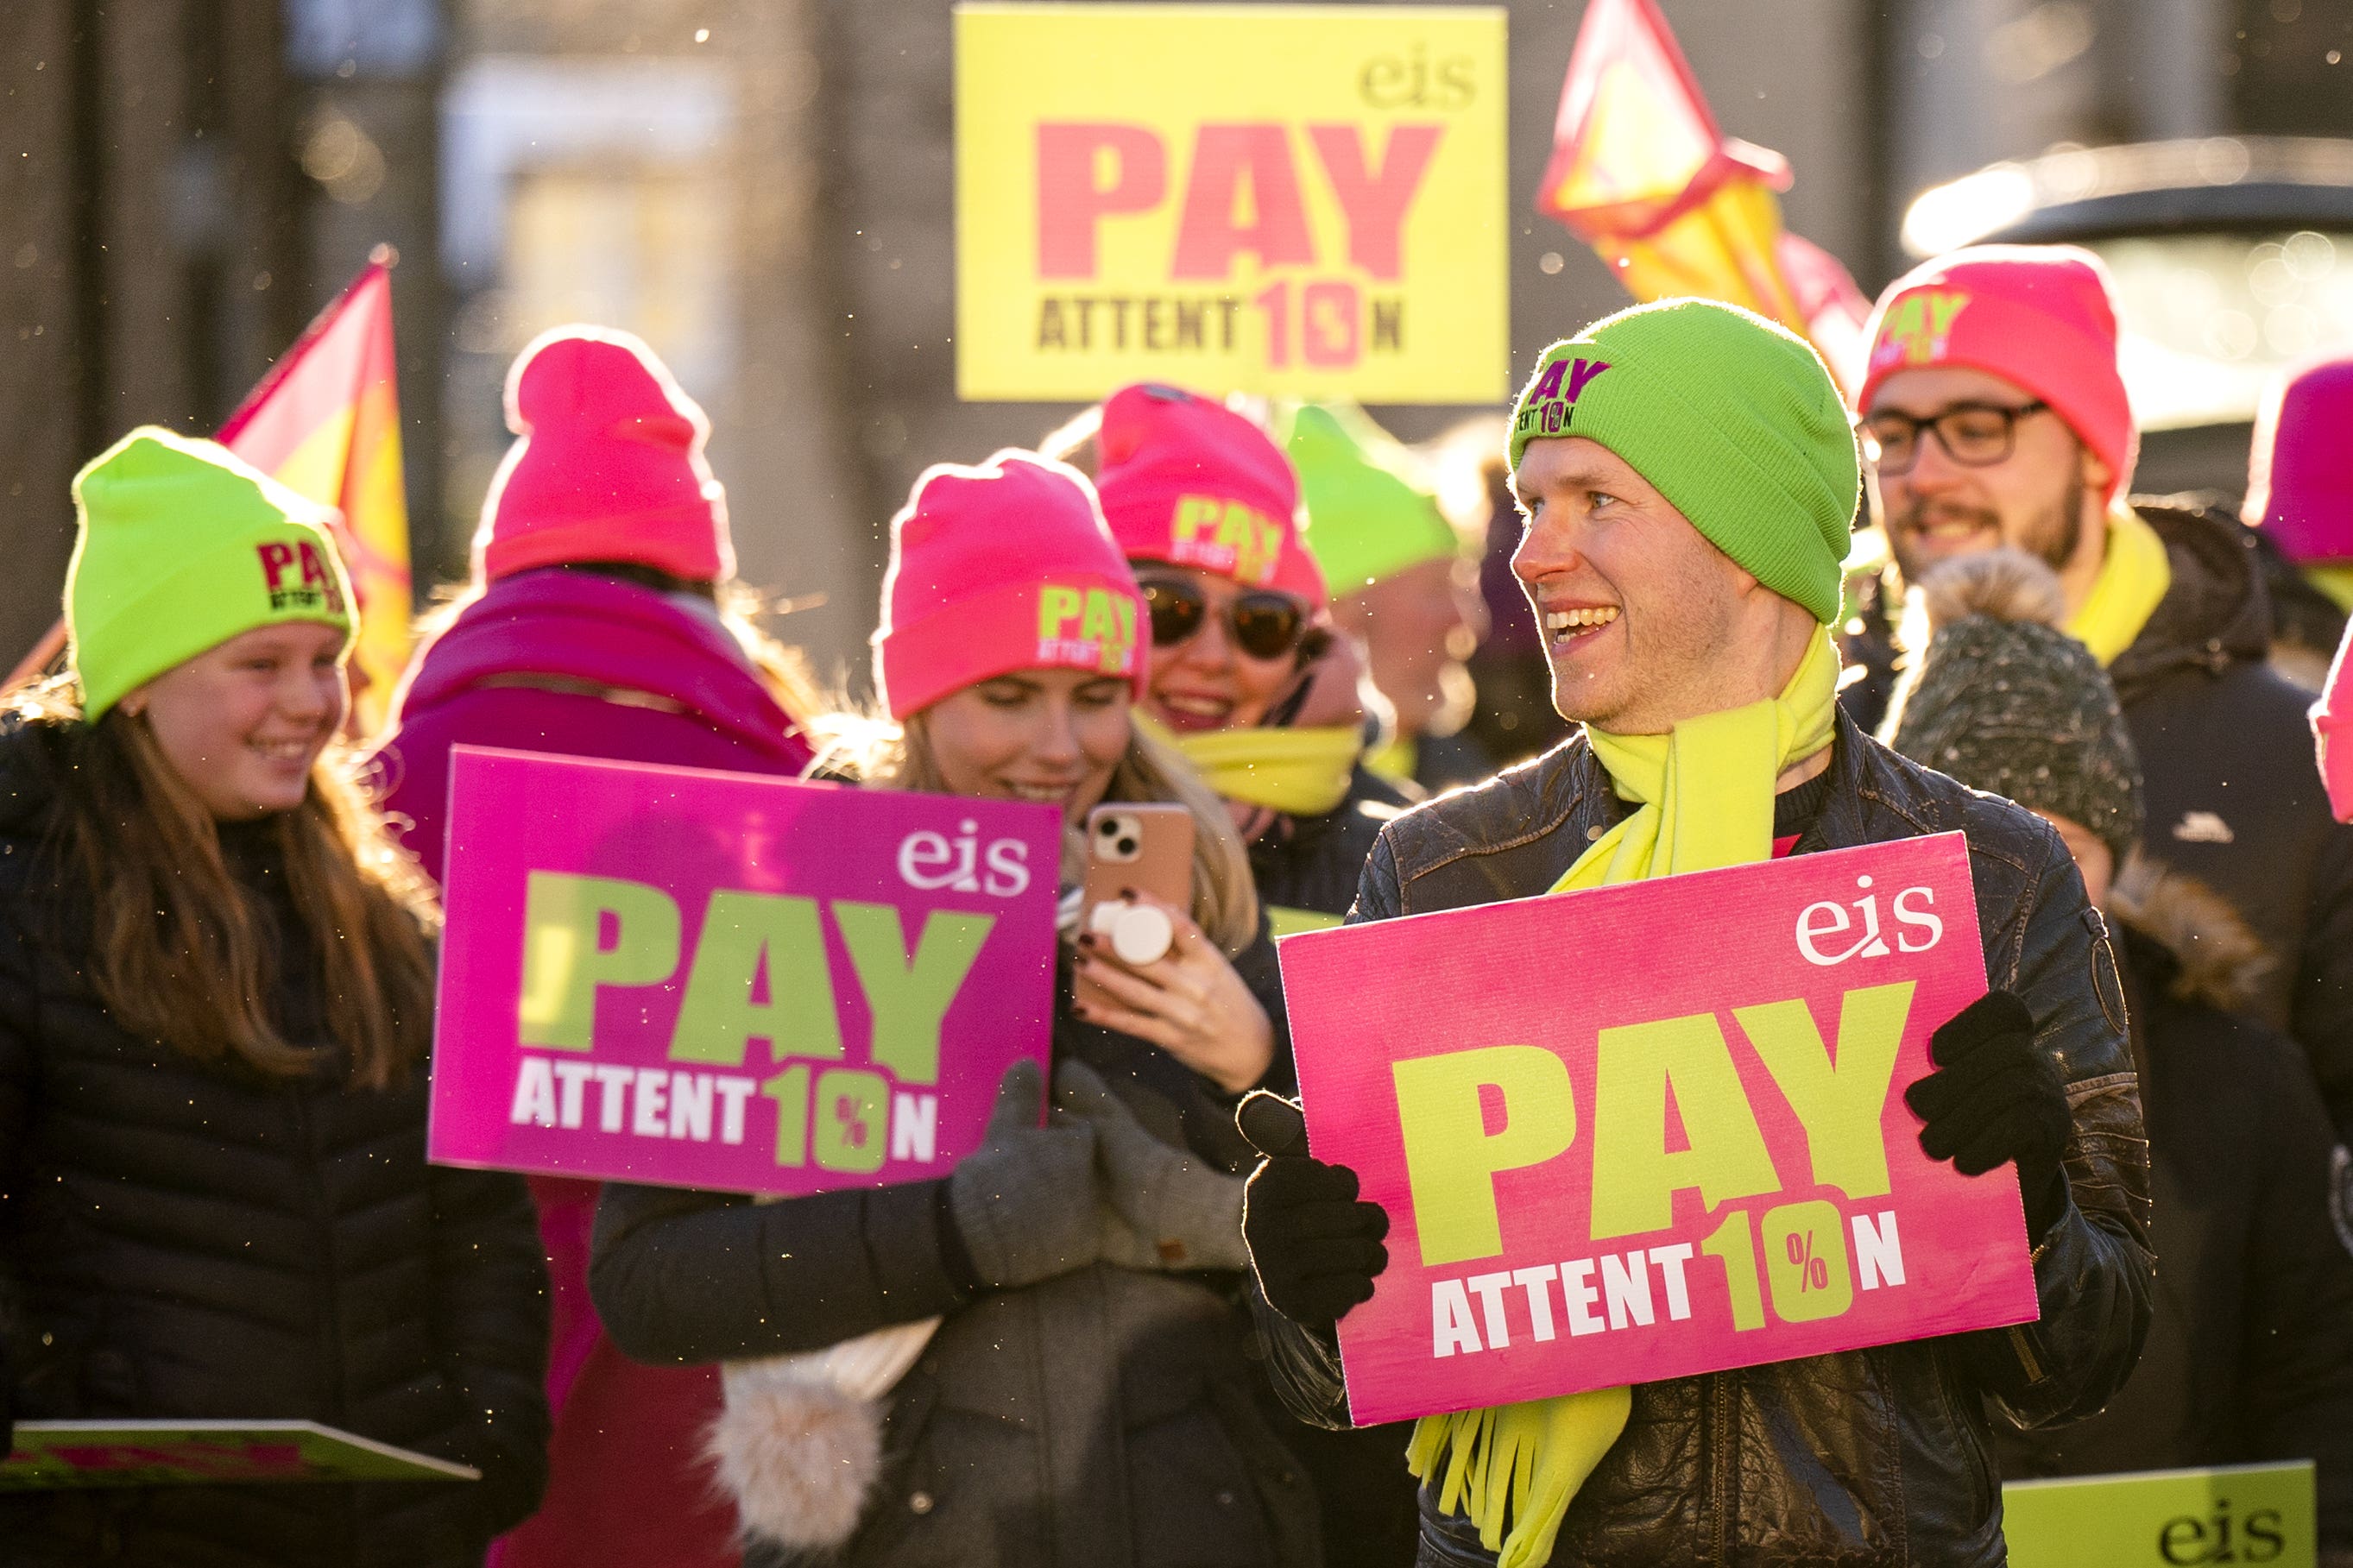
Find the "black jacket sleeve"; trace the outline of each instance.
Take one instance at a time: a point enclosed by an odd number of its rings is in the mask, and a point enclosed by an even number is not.
[[[470,1490],[487,1536],[501,1533],[534,1512],[546,1483],[551,1420],[544,1387],[550,1333],[549,1284],[532,1197],[523,1179],[509,1173],[435,1167],[428,1172],[428,1192],[433,1215],[437,1331],[444,1371],[458,1396],[463,1420],[447,1442],[449,1456],[480,1468],[483,1479]]]
[[[2036,1021],[2036,1041],[2060,1067],[2073,1118],[2064,1162],[2071,1202],[2032,1256],[2041,1319],[2035,1323],[1962,1336],[1959,1352],[1993,1404],[2021,1429],[2058,1423],[2094,1414],[2123,1384],[2137,1359],[2153,1309],[2154,1259],[2149,1242],[2147,1152],[2137,1077],[2126,1034],[2126,1005],[2111,940],[2056,832],[2042,826],[2037,836],[2043,859],[2018,921],[2002,921],[1987,957],[1989,975],[2024,998]]]
[[[2249,1238],[2236,1457],[2248,1460],[2310,1458],[2316,1462],[2321,1542],[2329,1548],[2353,1548],[2353,1261],[2337,1235],[2328,1206],[2335,1130],[2301,1061],[2283,1058],[2265,1060],[2262,1145],[2250,1152],[2260,1163],[2253,1233]]]
[[[26,1181],[37,1075],[36,1058],[37,1007],[26,942],[19,921],[0,919],[0,1216],[4,1216]],[[16,1375],[11,1351],[12,1323],[8,1304],[20,1299],[5,1248],[0,1247],[0,1455],[12,1445]]]
[[[634,1359],[653,1363],[695,1363],[816,1350],[876,1329],[944,1313],[966,1300],[947,1258],[954,1242],[944,1202],[944,1180],[815,1194],[761,1205],[738,1195],[611,1184],[603,1190],[595,1224],[589,1284],[596,1309],[618,1346]]]

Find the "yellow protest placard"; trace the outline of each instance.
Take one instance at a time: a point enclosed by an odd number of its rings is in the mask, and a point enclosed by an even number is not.
[[[1505,18],[1497,7],[965,5],[955,12],[958,394],[967,399],[1090,399],[1134,380],[1166,380],[1198,389],[1386,403],[1496,402],[1508,395]]]

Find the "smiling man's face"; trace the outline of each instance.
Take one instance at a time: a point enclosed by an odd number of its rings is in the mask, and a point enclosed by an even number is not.
[[[1932,366],[1896,372],[1877,388],[1865,420],[1892,415],[1914,421],[1931,420],[1956,409],[2024,410],[2011,418],[2010,454],[1996,462],[1977,467],[1958,461],[1933,431],[1922,428],[1915,438],[1912,463],[1902,474],[1874,468],[1872,482],[1874,510],[1906,583],[1947,561],[2005,546],[2023,551],[2049,563],[2070,588],[2072,604],[2096,572],[2102,546],[2096,526],[2096,504],[2111,476],[2105,464],[2087,450],[2061,418],[2016,384],[1989,372],[1960,366]]]
[[[1553,678],[1555,707],[1567,719],[1622,734],[1667,732],[1676,721],[1751,701],[1778,656],[1769,629],[1778,606],[1791,608],[1717,549],[1662,495],[1613,451],[1587,437],[1537,439],[1528,444],[1513,480],[1528,524],[1512,564],[1535,607]]]

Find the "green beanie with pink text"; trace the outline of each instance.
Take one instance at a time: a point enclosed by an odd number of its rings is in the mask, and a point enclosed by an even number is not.
[[[265,625],[310,620],[352,634],[351,587],[326,527],[331,513],[250,467],[218,444],[146,426],[134,430],[80,470],[71,485],[80,529],[64,589],[72,666],[82,686],[85,719],[93,723],[135,688],[227,639]]]
[[[1514,471],[1532,440],[1580,437],[1595,440],[1631,466],[1716,547],[1766,586],[1803,606],[1827,626],[1837,617],[1841,572],[1862,494],[1857,441],[1838,389],[1816,352],[1793,332],[1748,310],[1713,300],[1678,299],[1636,307],[1608,317],[1546,351],[1514,408],[1507,454]]]

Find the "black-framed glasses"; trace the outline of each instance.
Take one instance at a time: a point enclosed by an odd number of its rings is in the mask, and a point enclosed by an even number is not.
[[[1923,431],[1930,432],[1951,460],[1965,467],[1982,468],[2000,464],[2013,453],[2018,419],[2048,409],[2048,404],[2039,400],[2014,405],[1975,403],[1958,403],[1925,420],[1892,410],[1870,416],[1862,424],[1867,454],[1883,474],[1906,474],[1917,460]]]
[[[1271,590],[1242,592],[1226,605],[1223,616],[1229,636],[1240,649],[1260,659],[1275,659],[1300,649],[1309,632],[1306,605],[1292,595]],[[1198,634],[1208,616],[1208,595],[1193,582],[1178,577],[1145,576],[1138,581],[1146,600],[1155,646],[1166,647],[1183,643]]]

